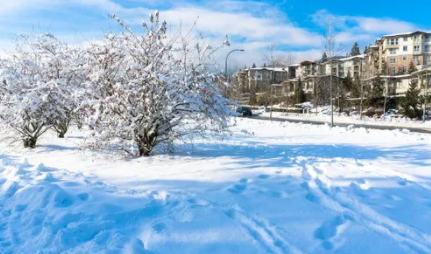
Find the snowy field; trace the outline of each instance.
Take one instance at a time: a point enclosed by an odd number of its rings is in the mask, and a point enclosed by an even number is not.
[[[79,149],[84,137],[78,132],[70,132],[64,140],[56,139],[53,133],[43,138],[35,150],[27,150],[2,143],[0,150],[0,253],[185,253],[248,253],[431,253],[431,135],[394,131],[337,128],[246,119],[240,119],[228,139],[197,142],[193,145],[181,145],[173,155],[158,154],[150,158],[122,159],[106,153]]]

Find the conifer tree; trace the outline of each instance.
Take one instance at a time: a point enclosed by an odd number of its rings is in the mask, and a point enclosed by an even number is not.
[[[419,108],[418,110],[419,98],[420,90],[417,86],[417,82],[411,82],[408,90],[406,93],[405,101],[402,105],[403,112],[406,117],[413,118],[419,117],[421,114]]]
[[[377,76],[372,82],[372,87],[368,95],[368,105],[372,107],[377,107],[381,105],[381,100],[383,96],[384,86],[384,80],[379,76]]]
[[[359,46],[357,42],[356,41],[352,47],[350,55],[352,56],[356,56],[361,54],[360,51]]]
[[[351,97],[354,98],[360,98],[361,96],[361,86],[360,79],[361,78],[357,77],[353,80],[351,90]]]
[[[300,78],[298,81],[298,82],[295,93],[295,96],[297,104],[298,104],[302,103],[306,101],[306,98],[305,93],[302,86],[302,82]]]

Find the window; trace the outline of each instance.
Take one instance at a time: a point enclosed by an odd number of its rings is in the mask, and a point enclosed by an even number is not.
[[[391,58],[390,61],[391,64],[395,64],[396,62],[396,58]]]
[[[406,52],[408,51],[408,46],[403,46],[403,51]]]
[[[419,62],[419,56],[414,56],[413,59],[414,62],[418,64]]]
[[[387,39],[387,44],[390,45],[398,45],[398,38],[390,38],[392,39]]]
[[[417,35],[414,36],[414,41],[418,41],[419,40],[419,36]]]
[[[408,37],[404,37],[403,39],[405,43],[406,42],[408,41]]]
[[[396,67],[392,67],[391,69],[391,73],[394,74],[396,73]]]
[[[425,50],[426,52],[430,51],[430,46],[429,45],[425,45]]]
[[[397,53],[397,49],[389,49],[389,52],[391,55],[395,55]]]
[[[405,55],[403,58],[404,63],[406,60],[407,62],[407,57]]]
[[[414,46],[414,52],[419,52],[420,50],[420,46]]]

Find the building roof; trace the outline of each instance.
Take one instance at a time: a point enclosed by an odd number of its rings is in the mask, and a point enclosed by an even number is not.
[[[366,56],[363,54],[360,55],[352,56],[340,59],[338,60],[343,61],[347,61],[358,58],[363,58]]]
[[[382,39],[386,37],[391,37],[402,36],[406,36],[415,34],[419,33],[423,34],[427,34],[431,33],[431,31],[416,31],[412,32],[400,33],[394,34],[384,35],[382,38]]]
[[[302,65],[306,65],[315,64],[315,62],[307,60],[304,61],[299,64]]]
[[[244,69],[246,70],[265,70],[279,72],[287,72],[287,69],[286,68],[276,67],[256,67],[252,68]]]

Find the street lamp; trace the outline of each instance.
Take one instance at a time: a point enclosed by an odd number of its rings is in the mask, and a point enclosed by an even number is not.
[[[225,61],[225,79],[227,84],[228,82],[228,77],[227,73],[228,65],[228,59],[231,53],[236,52],[243,52],[246,50],[242,49],[233,49],[235,50],[231,50],[227,55]]]

